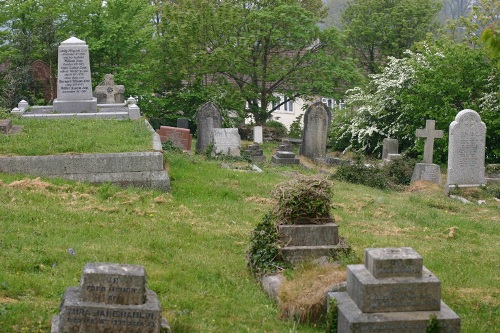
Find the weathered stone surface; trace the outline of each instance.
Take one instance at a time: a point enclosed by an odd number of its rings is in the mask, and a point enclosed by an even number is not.
[[[159,130],[155,131],[159,134],[161,142],[163,143],[170,139],[173,145],[185,151],[190,151],[192,144],[192,136],[189,129],[165,126],[161,126]]]
[[[433,164],[433,154],[434,140],[437,138],[443,138],[444,131],[440,130],[435,130],[435,120],[426,120],[426,129],[416,129],[416,136],[419,137],[425,138],[424,153],[424,163],[429,164]]]
[[[262,126],[254,126],[253,131],[253,142],[260,144],[264,143],[263,142],[263,130]]]
[[[272,155],[271,162],[278,165],[301,164],[299,158],[295,157],[295,154],[288,152],[279,151],[274,155]],[[287,154],[282,154],[284,153],[289,153]],[[279,155],[278,157],[278,153],[280,153]]]
[[[412,177],[411,182],[415,181],[420,180],[432,182],[436,184],[441,184],[441,171],[440,166],[436,164],[416,163]]]
[[[348,291],[349,295],[357,305],[362,312],[390,312],[413,311],[438,311],[440,306],[441,290],[441,285],[439,280],[429,271],[424,266],[422,276],[418,278],[412,277],[375,279],[364,265],[349,265],[347,272]]]
[[[302,155],[312,159],[319,158],[324,158],[326,155],[326,147],[328,132],[331,121],[331,114],[329,108],[323,103],[319,102],[309,106],[304,115],[304,127],[302,137],[302,142],[300,150],[300,155]]]
[[[383,140],[382,159],[384,160],[388,159],[388,155],[391,154],[398,154],[398,139],[384,138]]]
[[[335,298],[337,302],[338,312],[338,333],[364,333],[368,332],[373,333],[426,333],[431,315],[436,315],[439,325],[441,333],[460,333],[460,319],[457,314],[450,309],[445,303],[441,302],[439,311],[388,312],[380,313],[362,313],[346,292],[335,292],[327,294],[327,303],[329,306],[331,298]]]
[[[188,129],[189,127],[189,120],[186,118],[178,118],[177,121],[177,128],[183,128]]]
[[[210,102],[203,105],[198,109],[197,114],[197,130],[196,153],[204,153],[209,146],[213,143],[213,128],[222,128],[222,119],[221,114],[219,110],[213,103]]]
[[[365,249],[365,266],[372,275],[377,279],[391,277],[422,277],[423,258],[415,251],[412,248],[406,247],[401,248],[369,248]]]
[[[347,246],[343,244],[339,244],[335,245],[329,245],[307,246],[288,246],[281,248],[284,258],[290,262],[294,264],[314,259],[325,256],[328,257],[332,257],[337,250],[347,250]]]
[[[9,133],[11,131],[12,127],[12,121],[9,119],[5,119],[7,120],[0,120],[0,133],[5,134]]]
[[[54,111],[62,113],[78,113],[82,112],[93,113],[97,112],[97,101],[92,95],[92,90],[91,77],[88,47],[85,42],[74,37],[71,37],[60,44],[58,51],[58,65],[57,98],[53,102]]]
[[[136,265],[124,265],[105,263],[88,263],[84,268],[82,276],[80,297],[83,301],[110,304],[136,305],[145,303],[147,283],[146,275],[143,267]]]
[[[237,128],[214,128],[213,131],[214,154],[222,154],[232,156],[240,156],[240,152],[241,140]]]
[[[103,82],[96,86],[94,94],[97,99],[97,104],[107,104],[124,103],[124,97],[125,89],[123,85],[116,85],[114,81],[114,75],[110,74],[106,74]]]
[[[280,240],[288,246],[310,246],[331,245],[335,245],[339,243],[338,226],[334,223],[328,223],[316,225],[312,224],[304,225],[279,225]]]
[[[472,110],[467,109],[459,112],[454,121],[450,124],[449,131],[448,163],[447,182],[447,186],[452,187],[477,186],[486,184],[485,171],[485,150],[486,128],[478,113]]]

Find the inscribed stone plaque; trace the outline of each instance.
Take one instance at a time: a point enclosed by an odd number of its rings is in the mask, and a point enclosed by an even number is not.
[[[97,112],[97,100],[93,97],[92,92],[91,77],[88,47],[85,42],[74,37],[72,37],[61,43],[58,49],[58,68],[57,91],[57,98],[54,102],[54,111],[59,112],[73,112],[77,113],[84,112]]]
[[[478,186],[486,183],[485,172],[485,153],[486,125],[482,122],[478,113],[472,110],[467,109],[459,112],[454,120],[449,127],[448,167],[447,178],[447,183],[449,187],[458,186]]]
[[[398,154],[398,139],[385,138],[384,137],[383,142],[382,158],[383,160],[388,159],[388,154]]]
[[[221,128],[222,124],[222,119],[221,114],[219,110],[213,103],[210,102],[203,105],[198,109],[197,116],[197,130],[196,153],[204,153],[205,151],[213,141],[213,128]]]
[[[160,141],[163,143],[170,139],[173,145],[185,151],[190,151],[192,143],[192,136],[189,129],[185,128],[181,128],[165,126],[161,126],[159,130],[155,131],[160,135]]]
[[[81,284],[81,297],[83,301],[112,304],[132,305],[143,304],[146,299],[146,294],[147,282],[143,266],[110,264],[108,263],[89,263],[84,267]]]
[[[369,248],[365,249],[365,266],[375,278],[400,277],[422,277],[423,258],[418,253],[411,248],[407,247],[401,248]]]
[[[237,128],[214,128],[213,132],[214,154],[221,154],[233,156],[240,156],[240,152],[241,140]]]
[[[304,128],[302,136],[302,141],[300,153],[302,155],[313,159],[326,156],[326,148],[328,132],[331,121],[331,114],[329,108],[324,104],[319,102],[309,106],[304,115]]]

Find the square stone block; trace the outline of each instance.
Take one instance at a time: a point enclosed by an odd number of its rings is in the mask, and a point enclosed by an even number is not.
[[[325,224],[317,225],[313,224],[305,225],[280,225],[279,227],[280,240],[289,246],[311,246],[334,245],[338,244],[339,240],[338,233],[338,226],[334,223],[327,223]]]
[[[80,297],[83,301],[90,302],[110,304],[134,305],[143,304],[146,300],[147,280],[143,266],[133,265],[125,265],[105,263],[88,263],[84,268],[82,276]]]
[[[401,248],[371,248],[365,249],[365,266],[375,278],[400,277],[422,277],[423,258],[415,251],[411,248],[407,247]]]
[[[350,296],[362,312],[368,313],[379,312],[425,311],[439,311],[441,295],[441,282],[430,271],[423,267],[423,273],[420,278],[412,277],[400,277],[377,279],[366,269],[364,265],[348,265],[347,270],[347,290]]]
[[[333,292],[327,294],[327,304],[330,304],[330,299],[335,298],[337,302],[338,312],[338,333],[406,333],[426,333],[429,321],[431,315],[436,315],[440,329],[440,333],[460,333],[460,317],[443,302],[440,303],[440,310],[434,311],[389,312],[381,313],[363,313],[351,299],[346,292]]]

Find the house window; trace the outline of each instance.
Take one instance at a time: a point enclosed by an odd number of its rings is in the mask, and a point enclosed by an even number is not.
[[[277,101],[273,102],[272,101],[272,106],[273,110],[278,111],[282,108],[277,106],[281,103],[281,97],[279,96],[275,96],[279,99]]]
[[[293,109],[293,102],[294,104],[293,100],[287,100],[284,105],[284,110],[287,111],[291,112],[295,111]]]
[[[331,110],[336,104],[334,99],[328,98],[322,98],[322,103],[326,104]]]

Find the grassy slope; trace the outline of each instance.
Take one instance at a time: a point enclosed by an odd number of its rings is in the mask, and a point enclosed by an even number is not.
[[[172,185],[172,194],[133,190],[124,190],[106,185],[95,187],[59,181],[49,181],[51,185],[37,181],[12,183],[23,178],[0,174],[0,222],[2,227],[0,235],[0,332],[49,332],[51,318],[57,311],[65,287],[78,285],[85,262],[109,261],[144,265],[148,274],[149,287],[159,295],[165,316],[173,326],[174,332],[324,332],[323,328],[305,326],[279,320],[277,308],[264,294],[248,273],[244,257],[250,232],[270,206],[265,199],[274,185],[292,175],[291,170],[266,167],[263,174],[239,172],[223,169],[215,162],[206,162],[201,158],[173,154],[168,158]],[[340,226],[340,232],[351,244],[360,258],[365,247],[411,246],[424,257],[424,264],[443,282],[443,300],[462,317],[462,332],[493,332],[499,325],[499,239],[500,205],[491,201],[486,206],[466,205],[447,199],[441,192],[386,192],[350,184],[336,183],[333,196],[335,216]],[[448,228],[458,226],[454,238],[448,239]],[[71,257],[67,248],[73,248],[77,254]]]

